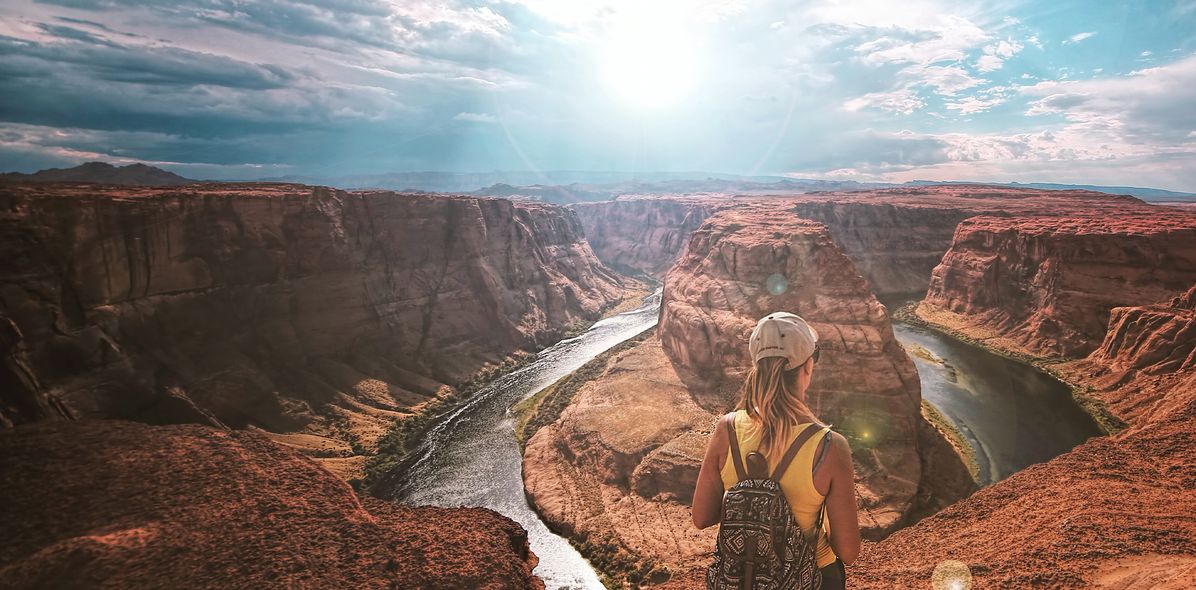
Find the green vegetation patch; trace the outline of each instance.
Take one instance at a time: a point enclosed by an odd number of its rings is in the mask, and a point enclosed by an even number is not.
[[[582,386],[602,375],[612,357],[637,345],[647,338],[656,328],[650,328],[615,346],[592,359],[575,371],[561,378],[549,386],[518,403],[512,408],[516,418],[515,435],[522,448],[539,429],[556,421],[571,402]]]
[[[921,403],[922,414],[925,419],[946,436],[951,439],[952,445],[962,453],[961,457],[973,481],[980,481],[980,467],[975,448],[968,442],[961,431],[941,412],[931,403],[924,399]]]
[[[364,468],[365,476],[363,480],[350,482],[355,488],[373,490],[400,471],[409,454],[420,444],[426,432],[442,418],[473,397],[476,392],[494,380],[525,365],[535,358],[536,354],[520,351],[498,364],[488,366],[479,371],[468,381],[457,389],[443,388],[437,398],[423,406],[419,413],[395,420],[387,431],[379,440],[376,451],[367,457]]]

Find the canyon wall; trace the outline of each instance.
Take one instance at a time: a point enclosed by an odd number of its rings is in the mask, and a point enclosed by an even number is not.
[[[356,495],[347,484],[304,457],[257,434],[193,425],[152,426],[122,421],[91,420],[74,422],[42,422],[0,432],[1,496],[0,575],[4,588],[307,588],[544,589],[531,572],[537,561],[529,550],[527,534],[517,523],[488,510],[408,507]]]
[[[1096,348],[1103,339],[1111,308],[1166,300],[1196,281],[1196,216],[1174,208],[1146,207],[1126,212],[1004,217],[980,216],[963,222],[956,231],[951,248],[933,272],[929,289],[918,311],[922,317],[998,347],[1036,356],[1082,357]]]
[[[689,234],[717,209],[719,199],[689,198],[639,198],[593,203],[576,204],[571,207],[576,212],[585,230],[585,234],[596,255],[605,263],[614,267],[660,276],[670,267],[688,240]]]
[[[975,213],[967,209],[911,206],[888,202],[877,203],[853,201],[816,200],[797,202],[793,208],[801,217],[819,222],[827,226],[834,239],[855,264],[858,270],[868,281],[875,295],[881,297],[924,296],[931,273],[949,247],[957,225]]]
[[[310,435],[325,453],[346,453],[355,445],[371,445],[394,419],[407,416],[489,363],[497,363],[513,352],[548,345],[574,324],[593,318],[622,295],[619,280],[598,261],[584,240],[577,215],[560,207],[492,199],[368,192],[351,193],[324,188],[276,184],[223,184],[151,189],[72,185],[6,185],[0,188],[0,245],[8,258],[0,273],[1,423],[8,426],[52,415],[125,418],[153,423],[196,422]]]

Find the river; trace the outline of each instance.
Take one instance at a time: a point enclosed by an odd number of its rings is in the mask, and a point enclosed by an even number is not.
[[[1001,480],[1030,465],[1048,460],[1073,448],[1090,437],[1103,434],[1096,422],[1076,404],[1065,384],[1030,365],[1004,357],[930,329],[894,321],[894,334],[910,351],[921,380],[922,396],[950,420],[961,432],[976,454],[981,485],[986,485]],[[930,359],[916,353],[915,345],[932,355]]]
[[[521,473],[522,456],[514,435],[514,420],[509,407],[579,368],[594,357],[657,324],[661,293],[658,289],[638,309],[601,320],[580,336],[562,341],[539,353],[533,361],[518,370],[501,377],[475,394],[468,403],[448,416],[429,431],[423,443],[415,452],[418,459],[405,476],[405,486],[398,491],[395,499],[408,504],[447,506],[480,506],[492,509],[514,520],[527,529],[532,550],[540,560],[535,572],[545,583],[548,589],[603,589],[591,565],[563,538],[551,532],[527,504]]]

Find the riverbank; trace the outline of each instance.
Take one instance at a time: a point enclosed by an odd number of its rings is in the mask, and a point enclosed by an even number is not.
[[[413,454],[431,428],[469,403],[477,393],[498,379],[522,368],[535,359],[547,346],[535,351],[518,351],[497,364],[485,366],[466,382],[455,388],[442,388],[435,399],[421,407],[419,412],[395,421],[379,440],[373,452],[356,453],[364,458],[360,474],[339,472],[355,489],[369,491],[375,495],[386,496],[402,478],[414,459]],[[577,337],[598,322],[636,308],[650,295],[655,287],[636,277],[624,277],[624,292],[620,299],[601,311],[600,315],[592,321],[571,326],[562,333],[561,340]]]
[[[1063,373],[1055,369],[1054,365],[1070,362],[1075,359],[1050,359],[1026,354],[998,344],[999,336],[995,335],[991,338],[981,338],[970,335],[954,327],[951,316],[957,315],[943,310],[929,310],[918,301],[912,301],[898,307],[890,314],[894,321],[935,331],[1004,358],[1031,366],[1058,381],[1068,388],[1074,401],[1100,428],[1107,435],[1115,435],[1126,427],[1126,423],[1118,418],[1109,410],[1104,402],[1090,395],[1093,390],[1092,386],[1069,378]]]

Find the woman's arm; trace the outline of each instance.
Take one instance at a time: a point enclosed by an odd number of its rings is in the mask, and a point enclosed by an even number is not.
[[[702,529],[718,523],[721,517],[721,507],[724,491],[720,473],[729,444],[725,426],[724,428],[721,418],[710,438],[698,477],[691,506],[693,522],[697,528]]]
[[[831,481],[826,500],[827,517],[830,525],[830,544],[834,552],[843,563],[849,565],[853,563],[860,553],[861,543],[854,483],[854,472],[850,448],[845,438],[835,432],[831,438],[831,447],[823,468],[831,468]]]

